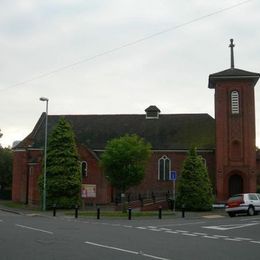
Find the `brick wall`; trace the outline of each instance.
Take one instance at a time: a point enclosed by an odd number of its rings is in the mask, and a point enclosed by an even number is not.
[[[93,153],[83,146],[78,145],[78,151],[80,155],[80,160],[82,161],[86,161],[88,166],[87,176],[83,176],[82,183],[85,184],[92,184],[96,185],[96,198],[88,198],[84,199],[86,204],[106,204],[110,202],[111,200],[111,188],[109,184],[99,166],[99,160],[95,155],[94,153]]]
[[[13,169],[12,190],[12,200],[16,202],[21,202],[26,203],[27,182],[27,154],[26,150],[20,150],[14,152],[13,163]]]

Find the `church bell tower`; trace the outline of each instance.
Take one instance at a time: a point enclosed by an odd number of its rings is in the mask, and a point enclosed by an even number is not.
[[[208,87],[215,90],[215,101],[216,145],[216,193],[218,202],[225,202],[230,195],[245,192],[256,192],[256,157],[255,134],[255,107],[254,88],[260,76],[260,74],[235,68],[234,61],[234,47],[233,38],[230,42],[231,65],[229,69],[209,75],[209,82]]]

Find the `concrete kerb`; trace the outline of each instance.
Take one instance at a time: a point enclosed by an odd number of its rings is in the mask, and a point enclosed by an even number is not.
[[[11,208],[4,206],[0,205],[0,210],[3,211],[15,214],[31,216],[37,216],[54,217],[53,215],[53,211],[51,210],[47,211],[43,211],[33,210],[21,208]],[[213,210],[208,212],[194,212],[186,211],[185,213],[185,217],[183,217],[187,219],[200,218],[220,218],[225,217],[227,216],[225,211],[223,207],[219,208],[213,208]],[[164,216],[163,211],[162,212],[162,218],[168,218],[166,219],[173,218],[182,218],[183,216],[181,211],[177,211],[171,215],[168,214]],[[57,217],[64,217],[68,210],[58,210],[56,216]],[[156,216],[139,216],[135,219],[140,219],[145,218],[143,219],[152,218],[156,218]],[[81,210],[79,210],[79,218],[96,218],[92,216],[81,216]],[[110,218],[108,219],[115,218],[123,219],[123,217],[102,217],[102,210],[101,212],[101,217],[99,217],[103,219]],[[70,218],[74,217],[72,213],[69,218]],[[133,215],[132,218],[136,218]],[[72,212],[73,213],[73,209]]]
[[[18,208],[13,207],[9,207],[1,203],[3,201],[0,201],[0,207],[0,211],[8,212],[13,214],[22,215],[50,215],[50,213],[48,212],[45,213],[45,212],[35,209],[24,208],[16,207]]]
[[[21,215],[22,213],[14,209],[4,208],[1,206],[0,207],[0,211],[9,212],[10,213],[17,214]]]

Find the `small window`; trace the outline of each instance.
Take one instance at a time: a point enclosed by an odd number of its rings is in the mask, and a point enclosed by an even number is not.
[[[164,155],[164,156],[161,157],[158,161],[158,180],[169,180],[171,165],[171,161],[168,157]]]
[[[87,177],[88,173],[88,166],[86,161],[82,161],[81,164],[81,174],[82,178]]]
[[[231,94],[231,108],[232,114],[239,114],[239,95],[238,91],[232,91]]]
[[[202,162],[205,167],[206,169],[207,167],[207,162],[205,158],[201,157]]]
[[[31,165],[29,168],[29,174],[30,176],[33,175],[33,167]]]
[[[258,197],[254,194],[249,194],[249,199],[252,200],[258,200]]]
[[[161,111],[155,106],[151,105],[153,106],[149,106],[146,110],[145,108],[146,115],[146,119],[159,119],[159,115]]]
[[[159,115],[157,111],[148,111],[146,115],[146,118],[149,119],[156,119],[154,118],[158,119],[159,117]]]

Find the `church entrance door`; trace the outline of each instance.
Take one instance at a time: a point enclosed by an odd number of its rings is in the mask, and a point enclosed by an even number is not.
[[[243,193],[243,180],[241,176],[237,174],[232,174],[234,175],[230,176],[229,181],[229,196],[240,193]]]

